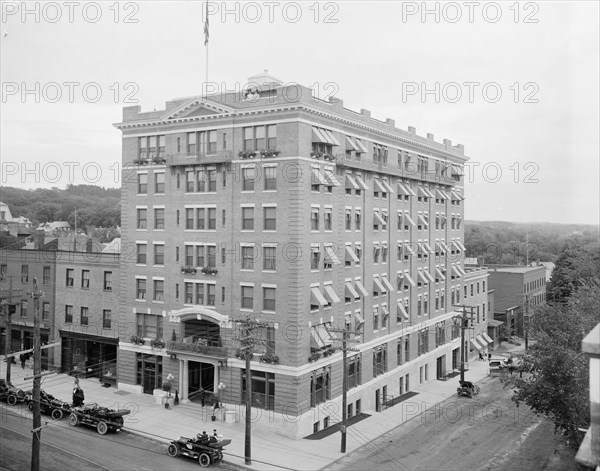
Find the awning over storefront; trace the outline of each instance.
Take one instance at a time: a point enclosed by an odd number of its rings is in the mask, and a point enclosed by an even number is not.
[[[484,347],[480,344],[478,342],[475,338],[473,338],[469,341],[471,341],[471,345],[476,349],[478,350],[482,350]]]
[[[483,338],[489,345],[489,343],[493,343],[493,339],[486,333],[485,332],[481,334]]]

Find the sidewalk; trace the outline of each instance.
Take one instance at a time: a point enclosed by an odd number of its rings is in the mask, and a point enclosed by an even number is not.
[[[96,378],[80,379],[80,385],[84,391],[86,403],[96,403],[113,408],[131,408],[131,413],[125,417],[124,431],[166,443],[181,436],[191,437],[204,430],[210,433],[215,429],[233,442],[225,448],[225,461],[244,467],[244,422],[226,423],[222,421],[211,422],[212,408],[207,406],[203,408],[198,404],[184,404],[167,410],[161,405],[157,405],[154,396],[134,394],[112,388],[104,388]],[[336,433],[320,440],[295,440],[275,434],[254,433],[252,437],[252,465],[247,469],[273,470],[277,469],[318,470],[344,456],[340,452],[340,434]],[[422,385],[412,387],[411,391],[419,393],[413,397],[381,412],[369,410],[362,411],[372,416],[349,427],[347,435],[347,454],[371,441],[455,394],[459,377],[443,381],[434,380]],[[65,401],[71,402],[74,379],[66,374],[54,374],[42,378],[42,389]],[[469,370],[464,374],[468,380],[479,382],[488,376],[488,362],[475,359],[469,363]],[[11,377],[14,386],[26,389],[32,389],[32,380],[23,379],[33,374],[31,368],[21,369],[20,365],[12,365]],[[500,354],[511,350],[499,348],[493,353]],[[3,362],[0,376],[5,377],[5,366]],[[507,344],[502,345],[519,349],[525,348]]]

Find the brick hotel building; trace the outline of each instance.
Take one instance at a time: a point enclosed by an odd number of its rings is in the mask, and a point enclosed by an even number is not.
[[[461,303],[465,272],[463,266],[464,146],[417,136],[414,128],[399,130],[391,119],[379,121],[365,109],[358,113],[345,108],[341,99],[317,100],[306,86],[285,86],[266,73],[250,79],[258,85],[256,93],[230,93],[170,101],[162,111],[142,112],[138,106],[124,108],[122,122],[115,125],[122,133],[122,258],[120,275],[121,325],[132,325],[131,332],[121,332],[119,344],[118,387],[135,392],[152,394],[171,372],[181,401],[194,400],[200,388],[215,392],[221,382],[220,399],[231,411],[241,404],[246,386],[245,363],[236,353],[239,335],[235,321],[248,315],[269,323],[263,331],[262,351],[252,361],[253,404],[268,420],[257,420],[255,427],[276,426],[279,433],[299,438],[341,420],[342,354],[329,329],[347,326],[353,333],[355,351],[349,354],[348,416],[368,410],[379,411],[389,399],[406,393],[420,383],[442,379],[459,366],[459,329],[453,326],[454,305]]]

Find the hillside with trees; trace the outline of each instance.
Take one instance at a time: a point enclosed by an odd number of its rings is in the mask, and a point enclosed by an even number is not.
[[[542,223],[519,223],[492,221],[465,221],[465,245],[467,249],[466,257],[478,257],[483,264],[525,264],[527,259],[531,262],[537,260],[555,262],[567,243],[575,243],[582,247],[594,248],[598,246],[598,227],[590,225]]]
[[[120,188],[107,188],[91,185],[68,185],[66,189],[43,189],[27,190],[11,187],[1,187],[0,192],[0,200],[8,205],[14,217],[24,216],[30,219],[36,228],[41,223],[56,221],[68,221],[73,228],[75,224],[75,207],[77,211],[77,227],[83,229],[89,229],[97,227],[110,228],[120,226]]]

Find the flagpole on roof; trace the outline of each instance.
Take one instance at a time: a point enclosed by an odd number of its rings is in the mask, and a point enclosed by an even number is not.
[[[204,43],[206,49],[206,53],[205,76],[205,91],[208,84],[208,62],[209,50],[208,46],[209,38],[209,25],[208,4],[208,0],[206,0],[205,5],[205,13],[204,34],[205,38]]]

